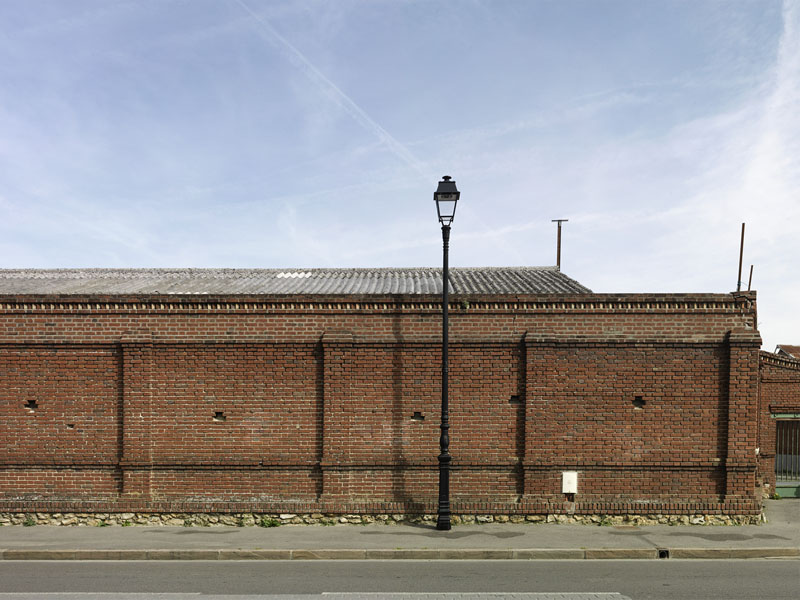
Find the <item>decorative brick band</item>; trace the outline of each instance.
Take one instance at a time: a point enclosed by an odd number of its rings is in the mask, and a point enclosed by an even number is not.
[[[437,296],[332,297],[209,297],[145,295],[107,298],[71,296],[67,297],[0,297],[0,312],[12,313],[93,314],[108,314],[125,313],[148,314],[203,313],[226,314],[340,313],[344,312],[437,313],[441,311],[441,299]],[[496,295],[487,300],[485,296],[460,295],[449,303],[452,312],[505,313],[612,313],[616,314],[637,313],[664,314],[687,313],[747,313],[752,310],[753,298],[747,295],[724,294],[648,296],[644,295],[614,295],[593,294],[578,296],[514,296]]]
[[[800,371],[800,361],[792,358],[776,355],[776,354],[764,351],[760,351],[759,356],[761,363],[785,369]]]

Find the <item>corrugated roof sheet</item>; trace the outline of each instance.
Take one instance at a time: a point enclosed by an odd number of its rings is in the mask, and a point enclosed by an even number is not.
[[[359,269],[49,269],[0,269],[0,294],[107,295],[129,295],[152,294],[177,295],[205,294],[214,295],[373,295],[399,294],[408,295],[442,294],[442,272],[440,268],[363,268]],[[488,267],[484,268],[450,268],[450,293],[459,294],[579,294],[592,292],[554,267]]]

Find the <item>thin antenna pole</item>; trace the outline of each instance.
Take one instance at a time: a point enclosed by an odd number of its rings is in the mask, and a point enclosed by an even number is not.
[[[556,222],[557,224],[557,269],[560,270],[561,262],[561,256],[562,222],[568,222],[568,219],[555,219],[550,222]]]
[[[742,223],[740,250],[737,286],[737,292],[741,291],[742,277],[742,269],[743,251],[744,245],[745,227],[745,223]]]
[[[753,266],[751,263],[750,269],[748,285],[748,292],[751,291],[752,278],[753,274]]]

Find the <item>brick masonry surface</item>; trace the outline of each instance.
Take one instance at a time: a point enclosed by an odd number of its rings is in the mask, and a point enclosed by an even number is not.
[[[229,513],[422,514],[435,512],[441,380],[441,304],[436,296],[296,296],[145,296],[0,296],[0,512],[85,513]],[[759,414],[759,337],[756,329],[755,293],[687,295],[468,296],[453,298],[450,308],[450,396],[453,511],[457,514],[600,514],[617,515],[758,514],[766,462],[758,472],[759,425],[764,423],[763,395]],[[578,493],[572,498],[560,493],[563,471],[578,471]]]

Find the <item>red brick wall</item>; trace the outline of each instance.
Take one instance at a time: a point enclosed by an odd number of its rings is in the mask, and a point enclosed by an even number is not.
[[[70,464],[111,465],[116,464],[120,431],[119,411],[119,352],[114,348],[85,348],[69,346],[65,347],[16,347],[3,349],[0,371],[0,388],[3,400],[0,427],[4,462],[20,463],[25,462],[44,465],[65,461]],[[36,407],[26,407],[31,401]]]
[[[262,510],[352,512],[435,512],[440,404],[441,316],[436,297],[262,298],[0,298],[0,299],[0,510]],[[457,512],[558,512],[564,510],[560,473],[568,469],[580,472],[575,512],[755,512],[759,507],[755,483],[756,465],[759,341],[755,328],[755,294],[685,296],[482,297],[455,299],[451,304],[450,389],[453,508]]]
[[[772,415],[777,414],[800,414],[800,361],[790,359],[766,352],[761,352],[760,357],[761,361],[759,399],[759,464],[758,483],[763,486],[766,493],[771,494],[775,488],[776,421]]]

